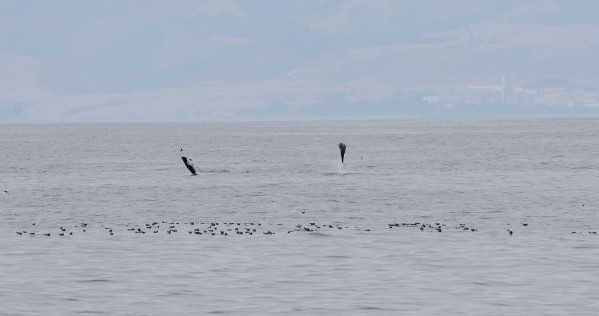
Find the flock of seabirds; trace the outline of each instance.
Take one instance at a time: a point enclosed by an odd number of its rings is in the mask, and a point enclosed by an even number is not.
[[[322,223],[310,222],[302,224],[297,224],[292,227],[285,228],[283,224],[251,222],[202,222],[190,221],[186,222],[164,221],[155,221],[151,223],[137,224],[128,223],[122,233],[137,234],[141,235],[148,234],[165,234],[186,233],[192,235],[219,236],[240,235],[250,236],[257,235],[274,235],[278,233],[284,233],[319,232],[324,233],[342,230],[350,230],[366,232],[370,232],[371,228],[366,228],[328,223]],[[405,228],[422,231],[441,232],[449,230],[469,232],[477,232],[478,228],[468,227],[464,222],[456,226],[449,226],[443,223],[416,223],[387,223],[389,229]],[[92,227],[87,223],[71,226],[60,226],[54,234],[50,232],[36,233],[36,224],[32,223],[32,230],[22,230],[15,233],[20,236],[35,236],[40,235],[48,237],[55,235],[62,237],[76,234],[85,233]],[[183,161],[187,169],[195,176],[197,172],[190,158],[182,156]],[[115,235],[115,230],[111,227],[101,225],[96,227],[96,231],[103,231],[110,236]],[[344,158],[347,146],[343,143],[338,144],[341,157],[341,162],[344,163]],[[511,229],[507,229],[508,236],[512,236],[515,232]],[[522,223],[522,227],[528,227],[528,223]],[[582,232],[573,231],[572,234],[581,234]],[[594,230],[587,233],[597,235]]]

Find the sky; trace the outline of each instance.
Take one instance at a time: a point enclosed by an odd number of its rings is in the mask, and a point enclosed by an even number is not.
[[[0,123],[252,120],[461,117],[599,115],[599,18],[599,0],[497,0],[412,1],[360,0],[285,1],[237,0],[141,0],[37,1],[1,0],[0,9]]]

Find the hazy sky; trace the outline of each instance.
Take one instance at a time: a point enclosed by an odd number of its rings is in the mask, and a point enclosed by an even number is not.
[[[139,121],[385,117],[556,114],[599,113],[599,18],[599,1],[520,0],[392,1],[379,0],[267,1],[216,0],[192,1],[109,1],[40,1],[2,0],[0,6],[0,122]],[[520,97],[527,105],[511,104],[502,108],[493,97],[502,94],[502,74],[511,73],[513,89],[520,89]]]

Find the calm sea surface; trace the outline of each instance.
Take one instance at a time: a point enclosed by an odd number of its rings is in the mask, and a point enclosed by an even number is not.
[[[0,192],[0,226],[0,315],[44,314],[172,315],[176,314],[327,315],[597,315],[599,308],[599,155],[599,119],[526,119],[518,120],[372,121],[35,125],[0,125]],[[182,154],[192,159],[200,175],[191,176],[181,161]],[[345,165],[341,165],[337,143],[347,143]]]

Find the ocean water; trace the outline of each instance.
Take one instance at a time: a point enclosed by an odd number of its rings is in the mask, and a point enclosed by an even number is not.
[[[437,120],[111,124],[0,125],[0,192],[0,229],[0,315],[54,314],[167,315],[185,314],[322,315],[598,315],[599,296],[599,118],[570,118],[564,119],[474,120]],[[182,155],[192,158],[199,174],[191,177],[180,159]],[[340,162],[338,142],[348,144],[344,165]]]

